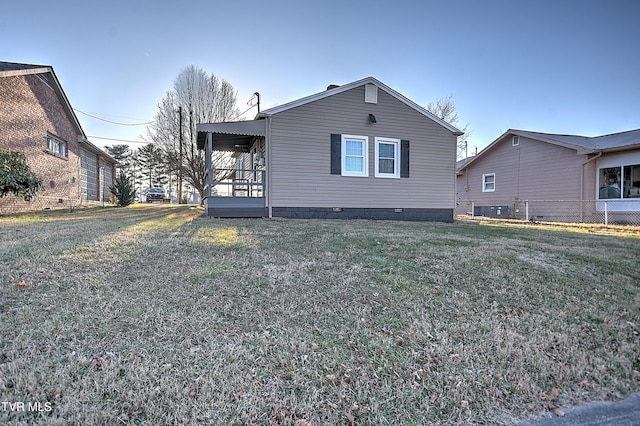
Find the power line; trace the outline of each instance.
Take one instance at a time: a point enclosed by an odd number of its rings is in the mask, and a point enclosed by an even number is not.
[[[151,124],[155,122],[154,120],[142,123],[122,123],[109,120],[96,116],[80,110],[73,108],[74,110],[75,111],[88,116],[92,118],[112,124],[126,126],[142,126]]]
[[[128,140],[113,138],[102,137],[94,136],[87,136],[87,138],[99,139],[106,140],[116,141],[134,143],[136,143],[147,144],[151,142],[142,141],[138,141]]]
[[[250,110],[256,106],[257,105],[253,105],[251,106],[246,110],[243,112],[239,114],[239,117],[243,115]]]

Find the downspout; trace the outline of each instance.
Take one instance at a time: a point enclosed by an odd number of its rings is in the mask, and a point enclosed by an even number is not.
[[[271,117],[267,115],[266,119],[266,130],[265,143],[266,159],[267,183],[266,194],[267,198],[268,218],[273,218],[272,211],[272,171],[271,150],[272,152],[271,143]]]
[[[601,157],[603,153],[600,151],[593,157],[589,159],[582,163],[581,168],[580,192],[580,221],[582,222],[584,219],[584,193],[585,165]]]

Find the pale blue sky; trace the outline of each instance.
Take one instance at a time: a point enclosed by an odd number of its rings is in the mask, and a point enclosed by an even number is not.
[[[0,60],[52,65],[73,107],[115,121],[132,123],[152,120],[160,101],[182,68],[194,64],[229,81],[238,90],[238,107],[243,110],[254,91],[261,92],[263,109],[324,90],[328,84],[342,84],[371,75],[423,106],[430,101],[452,94],[462,125],[471,125],[470,150],[484,147],[509,128],[592,136],[640,128],[640,0],[543,0],[359,1],[242,1],[64,0],[9,2],[0,11]],[[139,141],[146,128],[111,125],[78,113],[86,135]],[[99,146],[123,142],[90,139]],[[253,118],[255,108],[244,116]]]

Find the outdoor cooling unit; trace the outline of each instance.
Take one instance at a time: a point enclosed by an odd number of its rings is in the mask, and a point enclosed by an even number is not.
[[[474,216],[481,216],[493,218],[510,218],[511,211],[510,210],[510,206],[477,206],[477,204],[474,208]]]

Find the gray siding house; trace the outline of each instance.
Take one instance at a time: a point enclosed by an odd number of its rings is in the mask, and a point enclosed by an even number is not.
[[[475,214],[522,218],[525,214],[523,201],[528,200],[548,201],[547,205],[538,201],[536,209],[532,208],[531,215],[552,220],[562,217],[569,217],[568,208],[579,214],[576,218],[580,221],[591,221],[589,217],[601,215],[606,199],[609,212],[623,220],[626,212],[637,214],[640,210],[640,129],[596,137],[552,134],[509,129],[474,157],[458,163],[456,186],[456,214],[470,213],[473,208]]]
[[[454,204],[456,139],[462,132],[436,117],[409,99],[372,77],[368,77],[342,86],[331,86],[325,91],[260,112],[254,120],[241,122],[198,124],[198,149],[207,149],[208,186],[206,203],[208,215],[220,217],[352,218],[453,221]],[[212,151],[231,151],[236,158],[235,169],[217,169],[211,165]]]

